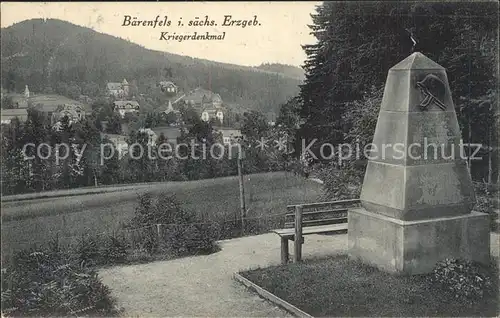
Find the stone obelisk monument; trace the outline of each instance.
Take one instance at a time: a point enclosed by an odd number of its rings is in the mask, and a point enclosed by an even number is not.
[[[445,69],[417,51],[389,70],[372,146],[361,193],[361,208],[351,209],[348,216],[348,237],[349,255],[387,271],[408,274],[420,274],[432,271],[437,262],[446,258],[460,258],[486,263],[490,256],[489,218],[487,214],[472,211],[475,201],[473,184],[464,159],[458,123]]]

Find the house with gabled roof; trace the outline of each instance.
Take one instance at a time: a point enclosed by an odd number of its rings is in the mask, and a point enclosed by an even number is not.
[[[13,119],[16,118],[22,123],[26,121],[28,116],[27,109],[25,108],[21,108],[23,109],[2,109],[1,112],[1,124],[6,124],[6,125],[10,124]]]
[[[77,122],[82,120],[92,113],[90,105],[56,94],[42,94],[30,97],[30,103],[34,109],[45,114],[50,121],[50,125],[54,125],[64,117],[67,116],[71,122]]]
[[[207,107],[201,110],[201,118],[202,120],[207,122],[212,120],[216,120],[218,123],[222,124],[223,122],[224,114],[222,109],[221,108]]]
[[[116,98],[124,98],[129,96],[130,90],[130,86],[127,80],[123,79],[122,83],[118,82],[108,82],[106,86],[108,96],[113,96]]]
[[[177,127],[167,126],[165,126],[161,127],[156,127],[152,128],[152,130],[156,135],[159,138],[162,133],[166,139],[167,142],[172,144],[175,145],[177,144],[177,139],[182,136],[181,135],[181,130]]]
[[[157,86],[159,86],[162,92],[166,94],[171,96],[175,96],[177,93],[178,89],[176,85],[173,82],[169,81],[160,81]]]
[[[119,113],[122,118],[125,117],[126,112],[127,113],[135,113],[139,112],[140,108],[138,101],[125,100],[123,101],[115,101],[113,102],[114,110],[115,111]]]
[[[118,157],[119,161],[121,159],[127,154],[128,150],[128,146],[127,139],[128,141],[128,136],[116,134],[102,133],[101,134],[101,140],[103,143],[106,139],[107,140],[113,143],[114,147],[114,151],[118,153]]]
[[[221,96],[217,93],[199,87],[187,93],[181,98],[186,104],[191,106],[198,111],[202,120],[207,121],[214,119],[221,123],[223,122],[224,114],[226,111],[223,106],[223,102]]]

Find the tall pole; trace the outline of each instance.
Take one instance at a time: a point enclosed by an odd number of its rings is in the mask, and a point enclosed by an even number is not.
[[[241,215],[242,229],[242,234],[246,233],[245,232],[245,227],[246,209],[245,205],[244,188],[243,180],[242,163],[240,156],[239,155],[237,159],[238,175],[239,182],[240,202]]]

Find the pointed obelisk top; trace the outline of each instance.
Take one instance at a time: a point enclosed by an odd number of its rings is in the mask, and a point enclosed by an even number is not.
[[[440,70],[444,70],[444,67],[438,64],[419,52],[415,52],[402,61],[397,64],[390,69],[391,70],[435,70],[439,69]]]

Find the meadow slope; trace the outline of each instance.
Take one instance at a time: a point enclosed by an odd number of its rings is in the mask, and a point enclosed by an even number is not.
[[[84,234],[111,233],[133,217],[138,194],[147,192],[173,194],[182,202],[184,208],[193,211],[204,219],[233,220],[240,215],[238,177],[225,177],[215,179],[181,182],[156,183],[149,186],[142,185],[136,189],[129,189],[117,192],[93,194],[65,197],[2,203],[2,249],[7,251],[44,244],[57,235],[60,239],[71,240],[80,238]],[[316,182],[286,173],[276,172],[249,175],[245,176],[245,186],[248,217],[258,217],[285,212],[286,205],[303,202],[313,202],[318,200],[322,192],[322,186]]]

